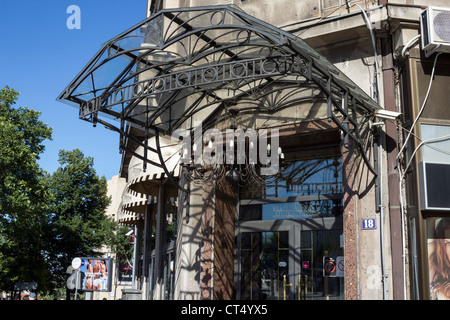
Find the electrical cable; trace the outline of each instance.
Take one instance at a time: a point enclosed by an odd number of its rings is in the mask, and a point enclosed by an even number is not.
[[[383,229],[384,223],[383,183],[382,179],[383,175],[382,171],[383,169],[382,163],[383,161],[381,154],[382,154],[381,131],[380,132],[380,140],[379,145],[380,159],[379,163],[380,175],[380,222],[380,240],[381,262],[381,274],[383,286],[383,300],[386,300],[387,292],[386,283],[386,279],[388,276],[385,271],[384,242],[384,233]],[[354,4],[360,9],[367,27],[369,30],[371,36],[374,58],[375,73],[371,91],[372,98],[375,98],[378,103],[380,102],[380,89],[379,87],[380,83],[379,78],[380,74],[379,72],[378,57],[376,45],[376,39],[374,33],[373,28],[365,10],[358,4]]]
[[[417,139],[421,141],[421,142],[411,156],[411,159],[402,174],[401,168],[397,158],[397,165],[396,165],[398,172],[398,176],[399,178],[398,181],[400,193],[399,191],[399,197],[401,216],[401,224],[404,226],[404,222],[405,212],[402,190],[402,182],[412,159],[419,148],[431,142],[435,142],[440,140],[444,140],[450,137],[450,135],[445,135],[440,137],[432,138],[423,141],[416,135],[411,131],[397,123],[397,124],[402,130],[406,131],[411,135],[412,135]],[[428,147],[440,152],[450,155],[450,152],[440,148],[429,145]],[[406,247],[402,246],[402,253],[403,267],[406,263],[406,255],[405,248]],[[402,243],[405,243],[405,235],[404,228],[402,226]],[[406,280],[406,271],[404,267],[403,269],[404,285],[406,289],[405,278]],[[404,290],[404,298],[406,301],[406,290]]]
[[[407,164],[404,170],[404,174],[405,174],[414,157],[416,153],[423,145],[433,142],[437,142],[437,141],[450,139],[450,134],[439,137],[433,138],[432,138],[422,141],[415,149],[412,154],[410,159]],[[402,180],[404,176],[403,174],[402,178]]]
[[[403,145],[396,158],[397,162],[404,149],[405,148],[413,130],[423,111],[426,105],[430,93],[431,87],[433,80],[436,67],[437,60],[438,56],[442,53],[437,53],[434,62],[431,75],[430,80],[425,98],[419,112],[412,125],[410,131],[407,136]]]
[[[375,85],[371,85],[375,87],[376,91],[375,96],[376,94],[376,101],[379,102],[379,95],[380,91],[379,86],[380,82],[379,81],[379,72],[378,57],[376,49],[376,42],[375,37],[372,26],[370,20],[367,15],[365,10],[358,4],[353,4],[359,7],[364,18],[366,25],[368,28],[370,32],[374,54],[375,75],[374,76]],[[372,98],[374,98],[373,94],[372,93]]]
[[[421,142],[412,154],[410,160],[405,168],[402,174],[399,159],[403,152],[411,135],[414,135],[413,130],[416,124],[423,112],[429,97],[436,67],[437,60],[440,53],[437,53],[435,57],[428,87],[424,100],[418,114],[415,119],[410,129],[411,130],[401,127],[408,132],[407,137],[396,158],[396,163],[397,169],[399,173],[399,197],[401,214],[402,226],[402,242],[405,243],[404,220],[405,210],[403,201],[402,188],[402,182],[409,166],[416,153],[419,148],[425,144],[441,139],[447,138],[447,136],[429,139]],[[407,48],[415,41],[418,36],[416,36],[408,42],[405,46],[402,51],[402,56],[404,56]],[[403,265],[405,266],[406,261],[406,257],[405,248],[403,244],[402,249],[402,253]],[[403,275],[404,281],[405,283],[405,268],[404,266]],[[404,290],[404,299],[406,299],[406,290]],[[406,289],[406,285],[404,282],[404,286]]]
[[[421,35],[420,34],[414,37],[405,44],[404,47],[401,52],[401,56],[404,58],[406,58],[405,53],[406,55],[406,50],[409,49],[409,48],[413,42],[419,38],[420,38]]]

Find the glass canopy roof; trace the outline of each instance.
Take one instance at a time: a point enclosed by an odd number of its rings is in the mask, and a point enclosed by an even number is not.
[[[151,133],[169,134],[178,128],[189,128],[193,120],[210,121],[231,104],[240,108],[251,108],[255,111],[286,106],[295,103],[293,91],[308,88],[320,91],[328,106],[328,119],[335,122],[347,138],[353,138],[364,153],[362,141],[369,132],[365,128],[379,105],[343,73],[308,45],[302,39],[251,16],[234,6],[210,6],[190,8],[170,9],[162,10],[105,43],[98,52],[64,90],[58,97],[60,101],[79,106],[81,119],[95,123],[99,122],[125,135],[125,126],[130,125]],[[278,102],[269,106],[255,103],[275,91],[284,95],[284,103]],[[119,125],[110,119],[119,120]]]

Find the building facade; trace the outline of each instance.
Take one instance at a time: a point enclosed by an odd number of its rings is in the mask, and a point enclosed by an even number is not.
[[[119,133],[122,153],[121,176],[126,182],[117,216],[121,223],[130,225],[136,236],[132,287],[141,299],[248,300],[279,299],[312,300],[347,299],[443,299],[449,297],[450,257],[445,246],[450,237],[444,230],[449,218],[445,200],[445,164],[449,163],[446,140],[448,122],[445,109],[449,102],[446,92],[450,87],[448,41],[448,31],[437,32],[443,43],[438,47],[427,46],[427,28],[421,28],[421,17],[426,8],[440,8],[427,20],[449,27],[449,7],[446,1],[330,1],[318,0],[298,1],[232,0],[214,1],[148,0],[148,18],[108,42],[61,94],[59,98],[80,105],[80,119],[103,125]]]

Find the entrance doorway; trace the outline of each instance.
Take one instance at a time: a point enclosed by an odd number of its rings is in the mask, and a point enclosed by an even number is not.
[[[343,247],[341,239],[342,235],[342,229],[311,229],[307,227],[316,224],[309,220],[306,226],[304,221],[285,220],[281,221],[254,221],[250,224],[244,224],[240,226],[241,231],[238,236],[239,256],[239,289],[238,298],[244,300],[315,300],[344,299]],[[321,227],[339,226],[336,222],[329,219],[328,223],[320,223]],[[328,270],[323,267],[331,266]]]
[[[331,157],[295,161],[289,163],[283,173],[275,179],[268,178],[262,186],[248,185],[240,189],[240,196],[237,232],[237,251],[235,265],[236,275],[235,282],[237,299],[247,300],[293,300],[344,299],[344,249],[342,236],[343,232],[341,161],[340,157]]]

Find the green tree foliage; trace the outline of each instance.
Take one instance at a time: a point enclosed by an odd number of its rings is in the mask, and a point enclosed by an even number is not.
[[[40,113],[28,108],[14,107],[20,93],[8,87],[0,89],[0,289],[11,290],[16,282],[37,282],[39,292],[50,292],[56,288],[65,288],[68,275],[66,271],[74,257],[93,256],[101,256],[96,251],[104,245],[111,247],[119,252],[125,252],[130,239],[125,236],[126,228],[121,228],[114,234],[117,224],[104,215],[110,201],[107,195],[107,183],[105,177],[99,177],[93,167],[93,158],[85,157],[80,150],[67,151],[61,150],[59,154],[60,167],[51,175],[40,168],[37,161],[45,149],[43,143],[47,139],[51,139],[52,129],[40,120]]]
[[[61,284],[67,279],[66,268],[70,265],[73,258],[78,257],[99,256],[98,250],[104,245],[111,245],[115,239],[114,231],[118,225],[104,214],[110,202],[107,192],[107,182],[105,177],[99,177],[94,168],[93,158],[85,157],[80,150],[76,149],[71,151],[60,150],[59,155],[60,167],[51,175],[49,184],[54,198],[52,213],[49,218],[51,240],[51,255],[52,273]]]
[[[44,173],[37,163],[39,156],[44,150],[43,140],[51,139],[52,129],[39,119],[40,113],[29,108],[13,108],[20,93],[8,87],[0,89],[0,211],[0,282],[3,288],[11,288],[15,282],[27,282],[34,281],[39,282],[41,288],[45,289],[47,285],[47,267],[43,252],[46,242],[45,231],[47,222],[46,217],[49,208],[48,204],[51,197],[46,186]]]

